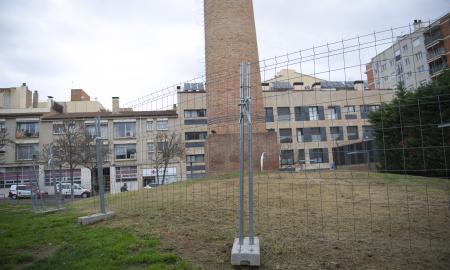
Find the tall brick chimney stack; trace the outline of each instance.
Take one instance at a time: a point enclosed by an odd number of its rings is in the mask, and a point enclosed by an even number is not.
[[[252,63],[258,63],[259,59],[252,0],[226,0],[222,1],[212,0],[204,0],[206,69],[206,82],[209,130],[219,134],[239,133],[239,89],[240,85],[239,68],[241,61],[248,61]],[[252,86],[253,112],[254,118],[260,120],[253,125],[254,132],[261,132],[265,131],[263,119],[264,113],[259,66],[252,65]]]
[[[253,162],[255,168],[259,167],[259,158],[264,151],[268,157],[266,168],[278,168],[278,148],[276,132],[266,132],[264,120],[264,107],[260,76],[258,51],[253,6],[252,0],[204,0],[205,46],[207,107],[208,121],[208,137],[205,148],[206,160],[206,171],[209,173],[229,171],[237,171],[239,167],[239,109],[240,85],[239,66],[242,61],[252,62],[252,72],[251,79],[252,83],[253,119]]]

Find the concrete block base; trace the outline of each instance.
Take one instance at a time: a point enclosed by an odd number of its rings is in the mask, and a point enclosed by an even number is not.
[[[87,225],[91,224],[108,219],[112,218],[115,214],[114,212],[110,211],[106,213],[97,213],[89,216],[79,217],[78,220],[79,224],[83,225]]]
[[[63,207],[61,208],[59,208],[47,209],[43,211],[38,211],[37,213],[45,214],[49,214],[63,211],[64,210],[66,209]]]
[[[250,241],[249,237],[245,237],[242,245],[239,244],[239,238],[235,238],[231,254],[231,264],[237,266],[241,265],[256,266],[260,266],[260,253],[259,238],[257,237],[254,238],[254,244],[250,246]]]

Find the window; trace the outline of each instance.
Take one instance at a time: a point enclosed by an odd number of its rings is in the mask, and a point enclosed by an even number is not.
[[[186,162],[189,163],[204,163],[204,154],[199,154],[197,155],[187,155],[186,158]]]
[[[207,132],[186,132],[185,135],[185,139],[186,141],[193,140],[205,140],[207,137]]]
[[[310,158],[310,162],[311,164],[322,163],[328,163],[328,149],[326,148],[314,148],[316,149],[311,149],[309,150]]]
[[[381,72],[385,71],[387,68],[387,64],[385,63],[381,65]]]
[[[116,167],[116,180],[117,182],[128,181],[137,181],[137,167],[135,166],[125,166],[121,167]]]
[[[390,63],[390,67],[393,67],[395,64],[395,62],[392,58],[389,63]]]
[[[348,126],[347,129],[348,140],[355,140],[359,138],[358,133],[358,127],[356,126]]]
[[[115,138],[134,138],[135,136],[135,131],[136,123],[134,122],[117,122],[119,123],[114,123],[115,133]]]
[[[188,120],[184,120],[184,124],[187,125],[206,125],[207,123],[207,119],[186,119]]]
[[[374,137],[374,130],[373,126],[363,126],[363,138],[366,139],[373,139]]]
[[[279,107],[277,108],[278,116],[278,120],[281,121],[290,121],[290,111],[289,107]]]
[[[368,114],[371,112],[377,111],[379,109],[379,105],[361,105],[360,108],[361,117],[362,119],[366,119],[368,118]]]
[[[401,59],[400,50],[399,48],[398,50],[396,50],[394,54],[395,54],[395,60],[398,61]]]
[[[146,125],[146,131],[152,131],[153,129],[153,120],[147,120]]]
[[[354,113],[355,111],[355,106],[351,105],[352,106],[345,106],[347,114],[348,113]]]
[[[404,73],[403,72],[403,65],[400,61],[400,63],[398,63],[397,68],[397,75]]]
[[[415,56],[417,61],[418,61],[422,60],[423,56],[422,52],[421,51],[415,54]]]
[[[298,152],[298,158],[299,164],[304,164],[306,163],[305,156],[305,150],[303,149],[299,149]]]
[[[330,132],[331,140],[337,141],[338,140],[343,140],[342,127],[330,127]]]
[[[6,130],[6,126],[4,121],[0,121],[0,131],[2,131]]]
[[[297,128],[296,133],[297,131],[297,142],[300,143],[304,142],[304,137],[303,139],[304,133],[302,128]]]
[[[294,163],[294,151],[292,150],[281,150],[280,155],[281,166],[289,165],[293,165]]]
[[[330,112],[329,119],[332,120],[336,120],[341,119],[340,111],[340,107],[338,106],[330,106],[329,108]]]
[[[50,170],[45,170],[44,174],[45,178],[44,182],[45,186],[53,186],[55,182],[63,182],[62,186],[64,187],[64,182],[69,183],[67,182],[70,182],[71,169],[67,169],[57,170],[56,169],[52,171]],[[74,183],[81,185],[81,169],[74,169],[72,171]],[[70,188],[70,184],[67,184],[68,188]]]
[[[321,128],[317,127],[316,128],[312,128],[310,129],[311,131],[311,140],[314,142],[322,141],[322,139]]]
[[[403,45],[402,49],[404,54],[406,54],[407,50],[408,50],[408,47],[406,43],[405,45]]]
[[[107,139],[108,135],[108,126],[105,124],[100,126],[100,134],[102,139]],[[86,130],[89,135],[95,137],[97,136],[96,126],[94,125],[86,125]]]
[[[153,143],[147,143],[147,148],[148,158],[150,159],[152,158],[155,151],[155,144]]]
[[[292,143],[292,133],[291,129],[281,129],[279,130],[280,138],[280,143]]]
[[[405,66],[407,66],[411,63],[410,62],[409,58],[405,58]]]
[[[17,138],[38,138],[39,136],[39,122],[17,122],[16,137]]]
[[[185,147],[188,148],[203,147],[204,147],[204,144],[206,143],[202,142],[187,142],[186,144],[185,142]]]
[[[16,160],[33,160],[33,158],[36,158],[38,154],[38,144],[17,144],[16,147]]]
[[[269,107],[265,108],[265,122],[274,122],[273,108],[272,107]]]
[[[319,118],[318,107],[316,106],[312,107],[309,107],[308,111],[309,113],[309,119],[312,120],[319,120]]]
[[[31,165],[26,167],[0,167],[0,188],[8,188],[12,185],[17,184],[29,184],[36,179],[39,174],[39,169],[37,166],[33,168]]]
[[[136,145],[134,144],[122,144],[118,145],[115,145],[114,151],[115,153],[115,159],[118,160],[132,160],[136,159]]]
[[[64,134],[64,124],[60,122],[54,122],[53,125],[53,134],[57,135],[58,134]]]
[[[167,151],[169,143],[168,145],[168,142],[157,142],[157,150],[160,154],[161,153],[165,151]]]
[[[206,109],[200,109],[196,110],[185,110],[184,113],[184,117],[187,118],[191,118],[206,117]]]
[[[422,65],[418,67],[417,70],[419,72],[424,72],[425,71],[425,67],[426,66]]]
[[[168,130],[168,120],[157,120],[157,130]]]
[[[417,38],[413,40],[413,47],[416,47],[420,45],[420,43],[421,43],[419,38]]]

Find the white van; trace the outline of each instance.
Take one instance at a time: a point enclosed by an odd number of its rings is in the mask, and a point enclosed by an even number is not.
[[[73,188],[74,196],[85,198],[90,197],[91,193],[89,190],[84,188],[78,184],[74,183]],[[61,194],[65,196],[70,196],[71,194],[71,184],[69,183],[63,182],[62,184],[61,182]],[[58,183],[56,184],[57,192],[59,192],[60,190],[60,183]]]
[[[15,200],[15,199],[22,198],[31,198],[32,190],[35,195],[39,198],[44,194],[40,192],[38,188],[37,187],[33,187],[29,185],[20,184],[18,185],[11,185],[10,188],[8,197]]]

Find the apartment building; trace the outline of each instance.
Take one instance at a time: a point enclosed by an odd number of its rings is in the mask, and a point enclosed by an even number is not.
[[[391,90],[376,90],[368,91],[366,83],[362,81],[348,82],[333,82],[321,80],[317,82],[311,82],[310,87],[299,81],[290,82],[283,76],[285,72],[275,80],[268,80],[262,84],[265,115],[264,119],[266,130],[277,134],[279,149],[279,168],[284,169],[296,170],[313,169],[328,169],[333,164],[342,165],[364,163],[366,159],[366,154],[362,154],[363,150],[367,152],[367,147],[372,148],[373,129],[367,119],[369,111],[376,111],[381,103],[391,101],[395,92]],[[183,129],[185,133],[187,156],[187,167],[190,160],[199,161],[197,169],[203,169],[206,162],[212,162],[205,159],[204,143],[207,139],[206,126],[207,117],[206,106],[207,93],[200,88],[185,84],[185,88],[179,87],[178,98],[178,114],[183,117]],[[187,169],[188,179],[202,176],[205,171],[191,172]],[[355,155],[342,154],[341,147],[346,147],[345,152],[354,152]],[[194,118],[189,120],[186,116]],[[196,134],[195,138],[190,136]]]
[[[425,45],[427,62],[428,62],[431,79],[434,79],[450,66],[450,13],[446,14],[431,24],[427,28],[424,32],[424,36],[425,38],[424,43]]]
[[[207,120],[206,93],[203,84],[199,83],[187,83],[182,86],[177,86],[177,111],[179,119],[179,125],[177,129],[182,137],[182,140],[185,146],[185,161],[186,166],[182,168],[183,172],[187,179],[192,179],[204,177],[206,173],[205,144],[208,135]]]
[[[359,162],[350,158],[338,160],[338,147],[346,146],[350,149],[359,149],[362,144],[366,143],[369,147],[373,137],[373,130],[367,118],[369,112],[378,110],[380,103],[391,101],[393,97],[393,90],[377,90],[367,91],[364,81],[346,82],[327,82],[315,83],[312,90],[306,90],[301,82],[296,82],[290,86],[286,82],[286,87],[280,90],[278,85],[263,83],[266,128],[277,133],[280,146],[280,168],[296,170],[330,168],[333,164],[348,165]]]
[[[396,41],[389,47],[375,56],[371,60],[366,66],[366,72],[369,90],[380,89],[396,89],[399,84],[402,84],[406,89],[411,90],[415,89],[420,86],[428,83],[431,79],[427,62],[427,51],[425,47],[425,40],[424,33],[428,30],[420,20],[415,20],[410,33],[397,37]]]
[[[146,186],[159,185],[162,181],[163,169],[159,170],[159,180],[153,164],[155,152],[163,147],[157,139],[157,133],[164,133],[171,134],[178,125],[178,118],[176,110],[144,111],[113,110],[114,111],[100,112],[68,113],[61,114],[57,113],[44,115],[41,119],[42,133],[41,143],[45,145],[55,141],[59,135],[59,126],[67,120],[74,121],[86,126],[87,131],[95,135],[95,117],[101,117],[101,135],[104,146],[108,149],[103,168],[105,191],[113,193],[120,192],[120,188],[126,183],[128,190],[137,190]],[[184,163],[177,159],[171,161],[166,171],[165,183],[171,183],[184,178],[180,175],[182,171],[181,167]],[[74,181],[90,187],[91,177],[83,173],[86,168],[77,168],[76,173],[77,177]],[[54,180],[50,176],[50,171],[48,167],[44,171],[45,179],[44,186],[50,189]],[[112,102],[118,105],[118,98],[114,97]],[[53,177],[58,178],[60,172],[56,172]],[[69,170],[64,170],[63,174],[67,175]]]
[[[25,83],[18,87],[0,88],[0,129],[6,131],[6,137],[0,146],[0,194],[7,194],[11,184],[27,184],[39,180],[44,184],[44,167],[37,162],[37,154],[44,146],[48,137],[47,135],[48,131],[41,121],[45,114],[62,114],[66,112],[83,110],[96,112],[104,110],[103,106],[96,101],[83,100],[80,105],[77,101],[57,102],[52,97],[48,97],[46,101],[40,101],[38,91],[32,92]],[[90,187],[90,174],[85,169],[81,169],[76,175],[81,180],[84,174],[86,179],[86,186]],[[63,171],[63,177],[67,177],[69,172]]]

